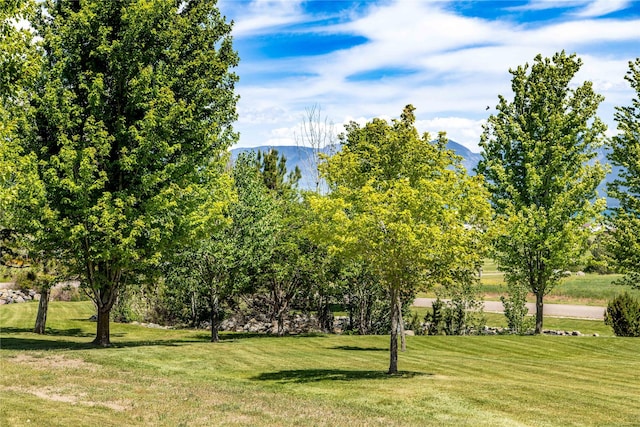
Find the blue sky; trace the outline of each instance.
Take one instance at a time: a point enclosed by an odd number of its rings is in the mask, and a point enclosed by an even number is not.
[[[574,82],[592,81],[597,92],[606,97],[598,113],[609,127],[609,134],[615,134],[614,105],[629,105],[634,94],[624,79],[630,61],[640,56],[640,1],[606,0],[578,1],[531,0],[527,1],[446,1],[384,0],[374,1],[220,0],[219,7],[227,19],[234,21],[234,45],[242,60],[236,71],[240,78],[237,91],[241,98],[238,107],[239,119],[234,128],[241,133],[238,146],[277,145],[295,145],[301,134],[300,126],[308,109],[314,106],[320,109],[321,117],[334,124],[332,132],[342,132],[344,123],[353,120],[363,123],[374,117],[396,118],[409,102],[416,107],[417,128],[434,134],[445,130],[450,137],[476,152],[483,123],[496,106],[499,93],[511,99],[509,70],[532,60],[539,53],[548,57],[561,50],[578,54],[584,63]]]

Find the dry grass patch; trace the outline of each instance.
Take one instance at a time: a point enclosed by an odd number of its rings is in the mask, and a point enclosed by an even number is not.
[[[23,353],[19,353],[5,360],[9,362],[28,365],[37,370],[67,369],[71,369],[75,370],[79,369],[88,370],[92,372],[96,372],[99,366],[79,358],[71,358],[58,354],[32,353],[34,354]]]
[[[13,387],[5,387],[5,391],[23,394],[30,394],[37,397],[37,398],[53,402],[65,403],[75,405],[84,405],[90,407],[100,406],[111,409],[115,411],[124,411],[132,407],[131,402],[124,402],[120,403],[112,402],[99,402],[87,400],[87,393],[83,392],[77,393],[78,394],[66,392],[62,389],[53,387],[35,388]]]

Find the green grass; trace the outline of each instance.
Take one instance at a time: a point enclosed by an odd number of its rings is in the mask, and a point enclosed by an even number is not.
[[[390,377],[384,374],[388,363],[388,336],[350,336],[276,337],[224,334],[222,343],[209,344],[207,332],[151,329],[129,325],[112,324],[113,348],[99,350],[86,343],[91,341],[95,324],[86,320],[93,311],[89,302],[52,303],[49,317],[50,335],[40,336],[30,333],[37,306],[33,304],[0,305],[0,387],[0,425],[94,426],[149,425],[169,426],[232,425],[308,426],[313,425],[427,426],[431,425],[496,426],[636,425],[640,416],[640,340],[609,337],[528,337],[506,336],[476,337],[408,337],[408,352],[399,354],[402,375]]]
[[[546,297],[547,302],[554,303],[594,305],[603,305],[625,290],[635,294],[640,297],[640,291],[633,290],[629,287],[614,285],[614,281],[620,279],[623,275],[615,274],[603,275],[592,273],[581,276],[573,275],[564,279],[561,284],[557,287]],[[506,294],[507,289],[503,279],[503,275],[498,269],[494,261],[486,259],[483,265],[483,275],[481,281],[481,292],[491,300],[498,300],[500,295]],[[529,302],[535,301],[532,295]]]
[[[607,302],[626,290],[640,298],[640,291],[626,286],[614,285],[613,281],[619,279],[622,275],[609,275],[587,274],[583,276],[572,276],[564,279],[561,284],[554,289],[545,298],[545,303],[572,304],[583,305],[606,306]],[[497,301],[501,295],[506,295],[508,290],[501,274],[495,273],[483,276],[481,280],[480,291],[488,301]],[[418,297],[436,297],[436,288],[430,291],[418,293]],[[528,302],[535,302],[535,297],[531,293],[528,298]]]
[[[640,297],[640,291],[634,290],[627,286],[621,286],[613,284],[613,282],[623,276],[620,275],[612,275],[587,274],[584,276],[571,276],[563,279],[562,283],[550,292],[545,298],[548,303],[578,304],[585,305],[598,305],[605,306],[607,302],[626,290]],[[487,299],[498,299],[499,295],[503,295],[507,293],[506,285],[504,284],[502,276],[494,273],[494,275],[487,275],[482,277],[481,284],[481,292],[487,296]],[[534,296],[530,295],[529,302],[535,302]]]

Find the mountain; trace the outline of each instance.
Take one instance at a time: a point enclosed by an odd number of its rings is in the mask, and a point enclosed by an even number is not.
[[[313,164],[308,160],[313,158],[313,151],[310,147],[292,146],[258,146],[260,147],[242,148],[236,148],[231,150],[233,160],[235,160],[240,153],[250,151],[268,151],[271,149],[277,149],[278,153],[286,157],[288,169],[293,170],[296,166],[300,168],[302,175],[299,185],[300,189],[311,189],[314,185],[312,175],[309,171]],[[450,149],[456,154],[462,157],[462,164],[470,175],[475,174],[474,170],[481,159],[481,155],[472,151],[455,141],[449,140],[446,147]],[[598,193],[601,197],[606,195],[606,184],[614,180],[618,175],[620,168],[612,166],[612,170],[598,187]],[[607,156],[608,150],[602,147],[598,152],[595,160],[603,164],[608,164]],[[607,198],[607,204],[610,209],[618,206],[618,201],[615,199]],[[334,151],[339,150],[339,147],[329,147],[324,149],[325,154]]]

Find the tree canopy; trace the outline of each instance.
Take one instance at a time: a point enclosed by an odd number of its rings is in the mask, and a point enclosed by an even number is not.
[[[45,190],[47,215],[33,216],[47,232],[39,236],[39,247],[60,247],[73,272],[82,278],[98,308],[96,344],[109,346],[109,313],[119,291],[148,267],[158,264],[163,252],[188,234],[192,223],[191,214],[201,207],[214,189],[210,184],[224,152],[237,138],[230,125],[236,119],[234,85],[237,78],[230,70],[239,62],[230,35],[231,28],[211,2],[154,0],[150,1],[131,0],[114,2],[95,1],[71,2],[50,0],[39,5],[39,12],[31,18],[42,66],[34,69],[36,75],[33,90],[25,101],[32,111],[28,126],[14,130],[10,137],[24,154],[33,158]]]
[[[346,258],[364,261],[380,279],[388,292],[391,311],[390,373],[397,373],[397,340],[401,319],[401,293],[410,293],[435,283],[445,284],[453,279],[451,272],[472,268],[480,262],[482,254],[482,227],[489,214],[489,208],[481,177],[469,177],[460,164],[460,159],[445,147],[446,139],[442,134],[437,142],[431,142],[428,133],[420,136],[415,128],[414,108],[410,105],[404,109],[400,119],[390,123],[377,118],[362,127],[353,122],[346,127],[346,134],[341,136],[342,151],[327,159],[322,172],[331,190],[328,196],[309,195],[309,203],[317,218],[311,231],[317,241],[328,245],[331,252]]]
[[[616,108],[615,119],[618,125],[619,134],[612,139],[612,151],[609,158],[613,164],[622,168],[618,178],[609,185],[609,194],[619,200],[620,206],[615,212],[613,224],[613,237],[611,247],[613,253],[623,271],[627,274],[625,282],[640,289],[640,57],[629,63],[629,70],[625,78],[636,93],[629,106],[621,106]]]
[[[561,52],[548,59],[538,55],[530,67],[528,63],[511,71],[513,100],[500,96],[496,114],[490,116],[481,138],[482,158],[477,171],[485,176],[496,215],[495,259],[508,280],[524,286],[536,295],[536,332],[541,333],[543,324],[543,299],[560,281],[571,260],[575,259],[584,249],[589,232],[588,225],[593,223],[605,206],[605,199],[596,199],[596,188],[604,177],[605,168],[594,160],[597,148],[603,144],[606,127],[596,115],[597,109],[604,97],[595,93],[590,81],[574,88],[570,84],[583,62],[575,56]]]

